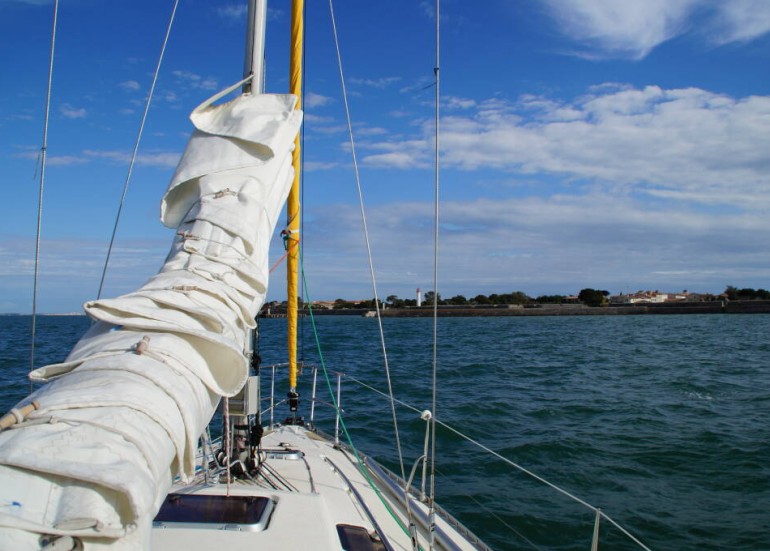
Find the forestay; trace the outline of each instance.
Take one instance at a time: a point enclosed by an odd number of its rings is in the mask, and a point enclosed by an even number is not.
[[[243,350],[268,286],[268,246],[292,180],[291,152],[303,115],[295,109],[296,97],[288,95],[244,95],[218,106],[215,102],[238,87],[242,82],[205,101],[190,115],[195,129],[163,200],[160,214],[165,225],[178,230],[163,269],[137,291],[115,299],[87,302],[85,311],[96,322],[62,364],[46,366],[31,373],[35,381],[50,381],[16,407],[38,400],[41,407],[12,429],[0,433],[0,504],[0,549],[38,548],[39,534],[81,535],[89,548],[147,548],[150,524],[176,474],[185,479],[193,474],[196,443],[222,396],[234,396],[245,382],[249,370]]]

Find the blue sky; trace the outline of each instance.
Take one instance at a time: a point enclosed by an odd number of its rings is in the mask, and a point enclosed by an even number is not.
[[[442,11],[442,221],[439,291],[444,297],[521,290],[531,295],[575,293],[587,286],[615,293],[638,290],[721,292],[726,285],[770,288],[770,3],[763,0],[526,0],[444,1]],[[63,0],[60,9],[45,191],[39,311],[73,312],[95,295],[129,159],[172,1]],[[433,40],[433,4],[416,1],[363,2],[337,0],[335,7],[380,296],[412,297],[416,288],[431,289]],[[132,291],[159,269],[174,233],[159,224],[157,207],[191,128],[187,115],[198,103],[241,77],[244,8],[229,1],[182,0],[156,91],[107,278],[106,297]],[[305,153],[305,264],[311,300],[371,297],[327,2],[308,2]],[[0,312],[30,312],[37,202],[36,161],[41,141],[52,5],[50,0],[0,0],[0,146],[3,197],[0,207]],[[288,2],[275,0],[269,10],[267,88],[271,93],[287,90]],[[283,265],[273,273],[269,299],[283,299]],[[282,252],[277,241],[271,256],[277,261]]]

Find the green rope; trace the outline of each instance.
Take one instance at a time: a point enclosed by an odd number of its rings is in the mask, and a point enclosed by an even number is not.
[[[339,418],[341,427],[350,448],[358,463],[358,469],[364,477],[371,488],[394,520],[400,527],[405,534],[411,538],[411,534],[408,528],[392,509],[383,496],[378,488],[374,483],[359,454],[357,449],[353,443],[352,438],[347,428],[341,413],[324,360],[314,316],[313,310],[304,270],[304,259],[302,247],[300,245],[299,250],[300,270],[302,274],[302,281],[303,289],[310,319],[310,322],[323,375],[325,381],[330,395],[332,404]],[[409,499],[409,495],[405,495],[405,499]]]

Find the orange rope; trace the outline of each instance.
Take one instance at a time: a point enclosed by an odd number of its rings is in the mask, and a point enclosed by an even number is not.
[[[288,250],[274,265],[270,270],[269,273],[272,273],[287,257],[289,253],[288,254]]]
[[[290,253],[290,250],[292,246],[296,246],[299,244],[299,240],[295,240],[291,241],[285,253],[273,266],[269,271],[269,273],[271,273],[287,258]]]

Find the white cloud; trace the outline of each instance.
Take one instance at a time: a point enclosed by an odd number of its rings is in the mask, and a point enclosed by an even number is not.
[[[217,15],[221,18],[226,20],[231,23],[241,23],[246,19],[248,8],[245,4],[233,4],[222,6],[217,8]],[[268,22],[278,20],[282,18],[284,14],[283,10],[267,7],[267,18]]]
[[[332,162],[305,161],[304,161],[303,166],[304,170],[309,172],[318,171],[330,170],[339,167],[338,163]]]
[[[55,155],[51,156],[47,156],[46,161],[48,165],[53,166],[67,166],[81,164],[86,163],[89,161],[83,157],[60,155],[62,156]]]
[[[435,21],[436,10],[435,12],[435,4],[427,1],[420,2],[420,7],[428,18]]]
[[[713,39],[716,43],[723,44],[738,41],[748,41],[770,32],[770,6],[766,0],[731,0],[715,3],[718,24]]]
[[[212,77],[204,77],[191,71],[181,70],[175,70],[171,72],[177,79],[183,82],[185,87],[206,90],[216,90],[218,87],[218,81]]]
[[[551,16],[558,24],[562,32],[578,43],[582,49],[573,54],[591,58],[615,58],[642,59],[654,48],[675,37],[692,32],[705,35],[707,41],[720,45],[732,42],[752,40],[770,31],[770,3],[763,0],[735,0],[725,1],[703,0],[646,0],[642,2],[634,0],[542,0]]]
[[[435,78],[425,76],[421,77],[411,84],[410,84],[399,89],[399,92],[403,94],[413,94],[418,93],[429,88],[432,88],[435,84]]]
[[[107,242],[91,239],[44,239],[41,245],[40,269],[41,289],[38,306],[38,312],[80,312],[83,301],[95,299],[107,248]],[[106,296],[115,296],[137,289],[148,277],[156,272],[168,250],[169,239],[123,240],[114,247],[106,282]],[[0,277],[4,283],[0,287],[0,311],[29,312],[31,308],[31,279],[34,269],[34,243],[32,239],[0,234]],[[48,225],[48,233],[53,233]]]
[[[13,121],[14,120],[20,120],[29,121],[34,120],[34,117],[31,115],[23,113],[14,113],[8,115],[4,117],[6,121],[7,120]]]
[[[104,159],[119,163],[126,163],[130,162],[131,156],[128,152],[122,151],[107,151],[85,150],[82,152],[88,157]]]
[[[329,126],[316,126],[312,128],[312,133],[322,134],[326,135],[343,133],[347,132],[347,125],[331,125]]]
[[[67,103],[65,103],[60,105],[60,112],[63,116],[67,118],[74,119],[85,118],[87,114],[86,108],[77,108]]]
[[[377,79],[373,79],[351,78],[350,81],[353,84],[365,86],[379,89],[383,89],[401,80],[401,77],[384,77]]]
[[[311,113],[304,113],[303,120],[305,124],[311,123],[314,125],[319,124],[326,124],[334,122],[334,120],[332,117],[328,117],[315,115]]]
[[[86,158],[74,156],[62,155],[49,155],[46,156],[46,163],[50,166],[65,166],[78,164],[82,164],[88,162]],[[38,160],[40,157],[40,152],[36,150],[31,150],[13,154],[13,157],[20,158]]]
[[[230,5],[221,6],[217,8],[217,13],[220,17],[228,20],[237,21],[242,21],[245,19],[247,12],[247,5],[243,4],[235,5]]]
[[[385,128],[379,127],[363,127],[355,129],[355,135],[359,137],[374,136],[380,136],[388,134],[388,132]]]
[[[456,96],[446,96],[442,98],[442,106],[449,110],[459,110],[468,109],[476,106],[476,101],[472,99],[455,97]]]
[[[770,201],[765,191],[770,183],[770,96],[734,98],[695,88],[666,90],[652,85],[642,89],[612,86],[568,102],[528,96],[514,103],[497,100],[480,103],[476,109],[463,115],[448,116],[443,119],[441,140],[444,165],[468,171],[500,169],[519,175],[551,175],[563,181],[599,183],[625,193],[633,192],[703,204],[727,204],[748,209],[767,207]],[[425,123],[423,138],[367,145],[376,153],[363,158],[369,165],[401,168],[424,166],[431,152],[432,125]]]
[[[362,156],[362,164],[370,167],[404,169],[419,168],[428,168],[430,165],[429,151],[430,144],[422,141],[413,141],[411,142],[391,142],[372,145],[367,146],[368,149],[374,149],[384,151],[380,153],[372,153]]]
[[[632,0],[544,0],[552,16],[559,24],[564,33],[591,48],[595,52],[605,55],[641,59],[655,47],[682,32],[691,9],[698,0],[647,0],[643,2]]]
[[[30,159],[38,159],[40,155],[39,150],[29,148],[31,150],[15,153],[12,156],[15,158]]]
[[[174,76],[182,80],[199,81],[201,77],[198,75],[189,71],[175,70],[171,72]]]
[[[179,153],[145,153],[138,156],[137,163],[144,166],[151,166],[165,168],[174,168],[178,164],[181,154]]]
[[[332,98],[315,93],[311,92],[305,95],[304,100],[304,106],[308,108],[312,108],[327,105],[333,101]]]
[[[218,88],[218,83],[216,79],[210,77],[203,79],[200,83],[200,88],[204,90],[214,90]]]
[[[693,88],[667,90],[653,85],[641,89],[608,83],[568,102],[530,94],[512,102],[496,98],[442,119],[443,181],[451,196],[453,185],[473,189],[474,200],[448,200],[441,205],[442,247],[451,254],[442,269],[444,294],[501,292],[519,289],[532,293],[569,293],[590,286],[617,292],[649,287],[719,292],[728,284],[762,287],[770,266],[765,252],[770,233],[766,215],[770,202],[770,96],[737,98]],[[387,268],[377,276],[386,293],[405,295],[416,287],[430,285],[429,251],[412,238],[431,225],[432,205],[415,202],[380,205],[367,210],[377,264]],[[431,168],[432,124],[425,122],[421,137],[358,144],[364,166],[394,169]],[[324,242],[308,245],[320,257],[345,249],[337,266],[349,270],[363,262],[361,250],[346,236],[355,235],[355,213],[340,205],[329,206],[314,215]],[[315,282],[333,297],[367,293],[366,289],[336,290],[338,274],[307,256],[306,269],[317,270]],[[491,190],[490,177],[502,184]],[[306,244],[314,239],[307,229]],[[515,187],[515,197],[506,195]]]
[[[130,80],[119,83],[119,87],[127,91],[136,91],[140,89],[140,85],[137,81],[133,80]]]
[[[163,168],[174,168],[178,162],[180,157],[180,153],[160,152],[154,152],[152,153],[140,153],[137,158],[136,163],[143,166],[151,166]],[[86,150],[82,153],[89,157],[103,159],[121,164],[128,164],[131,159],[131,155],[126,151],[104,150],[106,151],[90,150]]]
[[[614,293],[642,288],[720,292],[728,284],[762,287],[768,264],[764,252],[770,229],[762,214],[722,215],[670,206],[652,210],[630,197],[612,197],[599,192],[582,195],[553,195],[549,197],[483,198],[467,201],[445,201],[441,206],[440,268],[442,293],[446,296],[519,290],[533,294],[574,293],[585,287],[606,288]],[[410,297],[415,287],[429,287],[432,275],[430,240],[415,239],[415,235],[425,235],[432,223],[432,205],[427,202],[402,202],[369,207],[367,217],[380,291]],[[364,286],[344,290],[340,285],[355,285],[356,277],[349,273],[365,272],[366,264],[360,233],[360,217],[355,207],[336,205],[311,213],[314,222],[304,233],[306,245],[305,269],[313,275],[314,285],[328,293],[327,299],[370,292]],[[323,262],[333,255],[335,263]]]

